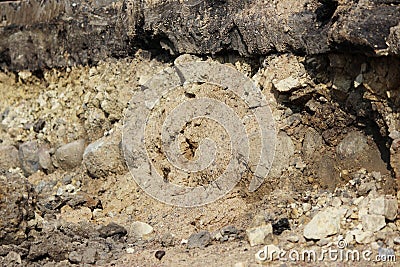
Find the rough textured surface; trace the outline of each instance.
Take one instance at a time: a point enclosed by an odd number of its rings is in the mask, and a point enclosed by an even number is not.
[[[8,173],[4,176],[0,174],[0,245],[14,243],[20,243],[26,238],[27,224],[28,220],[33,219],[34,217],[35,194],[31,185],[30,185],[25,177],[18,173]]]
[[[246,178],[226,196],[206,206],[190,209],[168,206],[146,195],[123,166],[120,148],[122,116],[131,96],[153,75],[174,62],[201,60],[190,55],[169,58],[167,62],[160,61],[157,55],[142,50],[131,59],[110,60],[94,66],[80,66],[63,69],[43,69],[42,73],[22,71],[16,73],[0,72],[1,110],[0,138],[4,146],[23,147],[28,142],[37,141],[39,165],[38,171],[25,175],[37,194],[37,205],[29,207],[32,217],[27,217],[17,209],[7,210],[9,216],[21,218],[17,220],[24,234],[6,230],[10,237],[0,248],[0,266],[12,266],[20,261],[23,266],[83,266],[89,264],[100,266],[130,266],[139,263],[146,266],[199,266],[251,266],[256,264],[255,254],[265,245],[288,251],[292,249],[309,250],[336,249],[338,238],[345,238],[350,247],[358,250],[369,249],[374,254],[400,251],[399,231],[400,221],[396,212],[396,205],[400,198],[396,184],[394,164],[399,157],[393,149],[398,147],[399,129],[398,94],[399,60],[393,57],[370,58],[362,55],[336,54],[303,57],[291,54],[273,55],[254,61],[234,55],[220,56],[202,60],[215,61],[237,69],[261,87],[273,112],[279,141],[274,169],[256,192],[248,192]],[[57,148],[83,138],[90,144],[104,144],[100,147],[92,146],[85,166],[65,170],[56,166],[50,171]],[[347,209],[339,223],[329,215],[324,217],[334,225],[337,233],[314,240],[305,240],[304,229],[319,214],[327,210]],[[262,244],[251,247],[245,230],[272,224],[261,232]],[[300,85],[281,91],[274,85],[289,77],[301,81]],[[194,124],[184,130],[186,139],[197,137],[206,131]],[[188,85],[183,91],[176,87],[172,99],[194,97]],[[196,154],[194,145],[182,138],[182,154],[189,156]],[[218,87],[203,86],[195,86],[219,93],[220,99],[232,99]],[[7,195],[12,195],[15,187],[3,186]],[[160,261],[156,256],[156,251],[166,252]],[[188,238],[196,247],[188,250]],[[363,262],[353,264],[361,267],[369,264]],[[14,245],[12,240],[21,240],[22,244]],[[19,185],[24,184],[18,178],[13,178]],[[154,121],[161,125],[161,115]],[[285,262],[276,261],[277,267]],[[2,227],[3,231],[14,223]],[[232,106],[238,111],[242,106]],[[230,154],[222,151],[227,159]]]
[[[120,147],[120,140],[121,138],[120,131],[109,136],[100,139],[88,145],[85,150],[83,154],[83,163],[90,175],[96,178],[105,177],[110,173],[122,173],[125,169],[125,164],[122,157],[122,153]]]
[[[315,215],[309,223],[305,226],[304,231],[304,237],[308,239],[316,239],[318,240],[334,234],[338,233],[340,229],[340,222],[343,217],[347,211],[347,209],[343,208],[338,209],[334,208],[328,208],[328,209],[321,211]]]
[[[14,146],[4,145],[0,145],[0,171],[7,171],[11,168],[15,168],[20,166],[19,158],[18,155],[18,151]]]
[[[57,165],[57,167],[61,167],[62,169],[67,170],[72,169],[80,165],[82,161],[85,148],[85,140],[81,139],[76,141],[75,141],[62,146],[57,149],[55,153],[55,165]]]
[[[199,1],[189,2],[172,0],[164,1],[121,1],[83,1],[75,2],[50,0],[41,5],[39,0],[1,3],[0,46],[0,65],[13,69],[35,69],[45,67],[55,67],[95,63],[110,56],[118,57],[131,55],[136,47],[162,47],[173,54],[191,53],[198,54],[213,54],[236,51],[243,55],[260,55],[275,52],[287,52],[317,54],[335,51],[358,51],[363,53],[380,55],[389,53],[399,55],[399,31],[400,13],[398,4],[387,1],[346,1],[292,1],[288,0],[274,1],[240,1],[236,0],[222,1]]]

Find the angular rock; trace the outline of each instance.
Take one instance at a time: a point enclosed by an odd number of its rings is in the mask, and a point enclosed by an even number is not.
[[[370,231],[364,231],[357,229],[353,231],[351,231],[352,236],[353,234],[355,238],[355,239],[358,244],[365,244],[369,243],[373,241],[373,237],[374,233]]]
[[[363,229],[367,231],[376,232],[383,228],[386,225],[385,218],[383,215],[376,215],[366,214],[368,215],[363,215],[360,219],[362,223],[363,227]]]
[[[126,235],[127,234],[127,230],[124,227],[112,222],[113,223],[110,223],[106,226],[102,226],[98,231],[100,235],[100,237],[106,238],[108,237],[117,236],[121,237]]]
[[[56,262],[62,261],[68,258],[68,254],[72,246],[71,242],[71,238],[63,234],[58,231],[52,231],[54,232],[48,231],[50,232],[45,233],[37,238],[31,245],[29,249],[29,254],[27,255],[27,259],[32,261],[36,261],[45,257],[47,257],[51,260],[58,261]]]
[[[80,139],[64,145],[58,148],[55,153],[54,156],[55,160],[54,164],[58,167],[59,167],[65,170],[70,170],[75,168],[76,167],[80,166],[81,163],[83,159],[83,154],[85,150],[85,141],[84,139]]]
[[[302,146],[302,151],[304,155],[307,159],[311,159],[315,158],[318,154],[317,151],[319,151],[323,144],[323,139],[321,135],[314,129],[312,128],[308,128],[305,135]]]
[[[200,231],[200,232],[192,234],[189,238],[187,243],[187,247],[190,249],[197,248],[204,248],[210,244],[211,242],[211,236],[209,232],[207,231]]]
[[[278,133],[277,140],[275,155],[273,163],[271,169],[269,173],[269,176],[274,177],[280,177],[280,176],[282,172],[285,168],[289,167],[290,159],[294,154],[294,150],[295,150],[293,142],[289,136],[284,132],[283,133],[282,131]]]
[[[397,218],[398,207],[398,203],[396,198],[392,196],[381,196],[377,198],[375,198],[370,200],[369,207],[369,213],[371,214],[380,215],[384,215],[386,219],[394,221],[393,220]]]
[[[40,170],[44,170],[50,172],[54,170],[54,165],[53,167],[52,161],[50,157],[50,149],[48,144],[40,144],[35,140],[33,141],[25,142],[19,146],[18,157],[19,155],[20,164],[26,176],[28,176]]]
[[[39,146],[37,141],[30,141],[24,143],[20,145],[19,150],[19,157],[21,164],[23,170],[26,176],[28,176],[34,173],[40,169],[38,151],[39,153]]]
[[[41,145],[38,152],[39,163],[40,169],[41,169],[48,172],[46,173],[50,173],[54,171],[54,166],[51,157],[51,152],[50,148],[46,145]]]
[[[164,247],[170,247],[174,246],[176,239],[174,235],[170,233],[168,233],[164,234],[161,238],[161,245]]]
[[[22,262],[20,254],[17,253],[13,251],[12,251],[10,252],[9,252],[5,258],[5,261],[9,263],[8,264],[12,265],[17,264],[21,264]]]
[[[12,168],[20,167],[19,157],[18,154],[18,150],[14,146],[4,145],[0,145],[0,171],[7,171]]]
[[[265,240],[269,238],[268,237],[272,236],[273,232],[273,228],[271,223],[267,224],[256,227],[253,227],[246,230],[246,232],[250,245],[251,246],[255,246],[264,244],[270,240]]]
[[[324,210],[317,213],[308,224],[304,227],[304,237],[308,239],[317,239],[317,240],[336,234],[340,229],[340,221],[345,214],[346,214],[347,210],[346,208],[337,208],[329,207]]]
[[[273,234],[276,235],[280,235],[283,231],[288,230],[290,230],[290,226],[289,221],[287,218],[282,218],[272,224],[273,230]]]
[[[28,182],[26,178],[18,174],[12,174],[7,177],[3,176],[0,176],[0,245],[15,243],[20,243],[26,236],[26,229],[28,221],[34,218],[36,195],[32,186]]]
[[[285,79],[273,82],[273,84],[276,90],[280,92],[288,92],[301,87],[302,85],[301,81],[299,79],[292,77],[287,77]]]
[[[82,263],[90,264],[94,264],[96,261],[96,256],[97,252],[96,249],[89,247],[82,252]]]
[[[339,157],[344,158],[352,158],[356,157],[365,151],[369,149],[368,145],[368,141],[366,137],[362,134],[358,132],[351,132],[338,144],[337,149],[337,153]]]
[[[237,235],[239,231],[238,230],[235,226],[229,225],[230,226],[223,227],[220,231],[220,232],[222,236],[231,235]]]
[[[82,255],[80,254],[76,251],[71,251],[73,252],[70,252],[68,256],[68,260],[72,263],[77,264],[82,262]]]
[[[390,1],[360,1],[351,8],[346,11],[332,27],[330,31],[330,36],[339,46],[350,43],[366,47],[376,51],[388,48],[388,45],[385,40],[390,37],[390,29],[399,23],[398,7],[394,8],[390,5]],[[389,43],[390,49],[396,51],[397,44]],[[373,33],[371,31],[372,25],[377,25]],[[386,28],[378,27],[386,24]]]
[[[393,169],[397,178],[399,178],[400,176],[400,138],[393,140],[392,145],[390,149],[391,157],[390,162]]]

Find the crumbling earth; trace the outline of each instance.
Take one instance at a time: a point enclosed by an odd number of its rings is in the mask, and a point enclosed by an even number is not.
[[[391,255],[400,256],[400,221],[398,217],[399,139],[400,67],[397,57],[371,58],[361,55],[333,54],[305,57],[290,54],[272,55],[255,61],[237,56],[204,58],[187,55],[163,60],[147,51],[139,50],[132,58],[104,61],[93,67],[72,67],[35,72],[25,71],[0,73],[1,106],[0,159],[1,179],[0,262],[2,266],[116,266],[136,265],[141,266],[212,266],[297,265],[315,265],[306,261],[259,260],[255,254],[267,244],[269,249],[291,251],[337,249],[338,241],[346,242],[346,249],[371,250],[374,260],[377,254],[390,260]],[[134,181],[126,166],[121,149],[121,134],[123,115],[131,97],[152,75],[180,61],[210,60],[234,67],[259,85],[269,104],[275,119],[277,143],[273,166],[264,184],[255,192],[247,191],[248,183],[244,178],[228,195],[208,205],[195,208],[174,207],[162,203],[147,195]],[[196,127],[189,125],[182,140],[182,153],[189,159],[196,156],[196,146],[208,122],[197,121]],[[226,96],[218,86],[204,84],[178,89],[173,93],[186,97],[204,93]],[[205,180],[172,177],[173,170],[166,174],[174,182],[192,185],[209,181]],[[151,158],[162,159],[161,151],[157,151],[157,142],[148,142]],[[229,157],[229,151],[221,150],[221,159]],[[159,172],[163,173],[163,160],[158,160]],[[317,264],[331,265],[329,259]],[[161,123],[156,115],[155,125]],[[239,105],[239,112],[247,110]],[[365,266],[365,262],[351,264]],[[166,101],[163,105],[175,105]],[[196,128],[203,130],[196,134]]]

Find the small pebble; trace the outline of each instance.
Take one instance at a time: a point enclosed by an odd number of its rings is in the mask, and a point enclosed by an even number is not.
[[[165,256],[166,252],[162,250],[157,251],[155,253],[155,257],[159,260],[160,260]]]
[[[133,254],[135,251],[135,249],[131,247],[130,247],[126,249],[126,253],[131,254]]]
[[[64,191],[65,190],[61,187],[59,187],[57,191],[56,195],[59,196],[63,195]]]

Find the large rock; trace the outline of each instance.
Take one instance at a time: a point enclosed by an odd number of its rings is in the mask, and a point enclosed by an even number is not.
[[[314,239],[318,240],[335,234],[339,232],[340,228],[340,221],[347,211],[347,208],[336,208],[330,207],[326,209],[317,213],[308,224],[304,227],[304,237],[308,239]]]
[[[268,237],[273,235],[273,228],[271,223],[268,224],[250,228],[246,230],[246,232],[250,245],[251,246],[255,246],[265,244],[268,240],[269,242]]]
[[[398,208],[398,203],[396,198],[392,196],[381,196],[377,198],[375,198],[370,200],[369,212],[370,214],[379,215],[384,215],[385,218],[389,220],[395,220],[397,216]]]
[[[0,176],[0,245],[14,243],[19,243],[23,241],[26,236],[27,222],[35,217],[34,214],[34,208],[36,196],[35,196],[33,187],[28,182],[26,178],[19,174],[13,173],[7,173],[7,176]]]
[[[19,146],[19,151],[18,153],[21,166],[26,176],[28,176],[34,173],[39,170],[42,170],[48,172],[52,172],[54,169],[50,154],[50,147],[46,144],[40,144],[35,140],[33,141],[29,141],[24,143]]]
[[[209,232],[207,231],[200,231],[200,232],[192,234],[189,238],[188,241],[187,246],[189,249],[196,248],[204,248],[210,244],[211,242],[211,236]]]
[[[343,166],[348,169],[355,168],[364,168],[371,172],[374,171],[378,171],[382,173],[388,173],[386,163],[382,159],[381,154],[376,144],[368,140],[368,137],[362,133],[357,131],[352,131],[345,136],[343,140],[339,143],[336,149],[336,152],[339,157]]]
[[[83,154],[85,150],[85,141],[86,140],[80,139],[64,145],[58,148],[55,153],[55,159],[56,159],[54,163],[58,167],[60,167],[65,170],[69,170],[74,168],[80,166],[81,163],[83,158]]]
[[[363,229],[367,231],[376,232],[383,228],[386,225],[385,218],[383,215],[376,215],[366,214],[368,215],[364,215],[360,218],[362,222],[363,228]]]
[[[316,130],[312,128],[308,128],[305,134],[305,136],[302,145],[302,152],[304,156],[308,159],[315,159],[319,153],[318,153],[323,145],[323,141],[322,137]]]
[[[281,0],[277,1],[178,1],[174,0],[138,1],[134,0],[96,1],[80,1],[72,5],[67,1],[50,0],[43,3],[38,0],[17,2],[12,1],[1,4],[0,17],[4,18],[1,25],[0,52],[0,64],[15,70],[24,68],[35,69],[41,67],[58,67],[70,65],[95,63],[110,56],[129,56],[136,45],[152,43],[160,46],[174,54],[190,53],[195,54],[214,54],[229,51],[236,51],[243,55],[258,55],[276,52],[289,52],[314,54],[332,51],[360,51],[368,54],[399,53],[399,35],[400,7],[383,1],[370,0],[360,1]]]
[[[19,157],[23,171],[28,176],[34,173],[40,169],[39,160],[39,145],[37,141],[30,141],[24,143],[20,145],[19,150]]]
[[[278,133],[277,137],[277,141],[275,154],[273,163],[270,171],[269,174],[270,177],[280,177],[282,172],[284,169],[289,167],[289,164],[292,156],[294,155],[295,149],[292,139],[284,132],[282,131]]]
[[[83,162],[88,172],[92,177],[97,178],[107,177],[106,176],[112,173],[121,173],[126,170],[124,161],[122,155],[120,144],[121,140],[121,135],[119,131],[112,133],[112,135],[104,137],[88,145],[85,150],[83,156]]]

